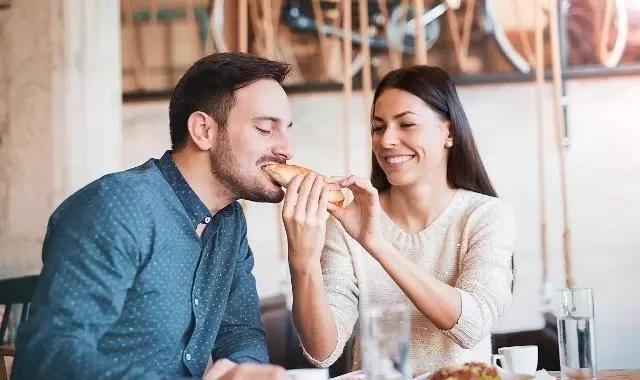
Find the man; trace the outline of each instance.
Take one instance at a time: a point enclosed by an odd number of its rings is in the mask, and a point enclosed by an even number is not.
[[[251,272],[254,262],[246,237],[246,223],[238,199],[262,202],[280,202],[285,194],[261,169],[265,164],[290,160],[287,129],[292,125],[290,105],[281,84],[290,71],[291,66],[245,54],[228,53],[208,56],[195,63],[179,81],[171,97],[169,111],[172,149],[159,160],[153,159],[136,168],[106,176],[90,184],[65,200],[50,218],[43,248],[43,270],[32,302],[30,319],[20,327],[13,379],[166,379],[200,377],[207,379],[279,378],[284,376],[282,368],[235,363],[267,363],[268,359],[254,278]],[[215,365],[209,371],[206,364],[211,359]]]

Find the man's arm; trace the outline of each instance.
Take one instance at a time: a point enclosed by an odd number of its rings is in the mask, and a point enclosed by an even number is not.
[[[90,194],[79,196],[68,202],[51,218],[43,248],[44,265],[32,303],[30,317],[20,328],[17,344],[17,353],[12,379],[162,379],[168,377],[131,364],[137,359],[132,357],[130,362],[116,362],[101,354],[97,349],[99,340],[120,317],[128,289],[132,286],[140,259],[138,245],[135,238],[138,232],[124,208],[133,206],[108,198],[99,188]]]
[[[233,281],[222,322],[216,340],[212,354],[214,362],[219,359],[226,358],[237,363],[253,362],[258,363],[268,363],[269,361],[266,345],[264,328],[260,319],[260,312],[259,301],[256,289],[255,279],[251,272],[254,265],[254,260],[252,252],[248,245],[245,232],[241,245],[239,259],[236,266]]]

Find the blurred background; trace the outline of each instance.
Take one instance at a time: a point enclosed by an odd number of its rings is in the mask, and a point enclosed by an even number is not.
[[[0,0],[0,280],[38,274],[41,268],[41,247],[49,215],[65,197],[101,175],[139,165],[169,148],[168,102],[173,86],[190,64],[205,54],[226,51],[244,51],[294,64],[295,72],[285,86],[293,107],[295,128],[291,129],[295,157],[293,161],[330,175],[353,173],[368,176],[370,163],[368,114],[376,82],[392,68],[422,63],[442,67],[453,76],[485,164],[499,195],[514,209],[518,230],[513,303],[494,332],[500,334],[545,330],[544,312],[553,311],[553,291],[567,286],[592,287],[594,292],[599,368],[640,368],[640,356],[635,350],[640,342],[640,280],[640,122],[640,0],[161,0]],[[290,292],[286,247],[277,205],[244,203],[256,265],[254,270],[260,296],[266,300],[283,294],[285,301]]]

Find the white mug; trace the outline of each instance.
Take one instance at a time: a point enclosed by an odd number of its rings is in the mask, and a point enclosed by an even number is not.
[[[498,355],[492,355],[492,365],[505,371],[517,374],[535,375],[537,367],[538,351],[538,346],[513,346],[511,347],[498,348]],[[501,366],[497,365],[500,360]]]
[[[325,380],[329,379],[329,373],[328,369],[294,369],[286,371],[287,375],[292,379],[297,380]]]

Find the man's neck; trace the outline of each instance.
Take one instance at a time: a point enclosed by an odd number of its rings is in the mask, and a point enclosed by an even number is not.
[[[183,151],[172,152],[172,159],[186,181],[200,199],[213,215],[235,200],[231,193],[212,175],[210,160],[208,154],[190,154]]]

